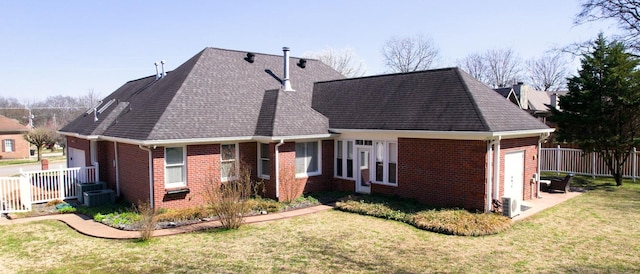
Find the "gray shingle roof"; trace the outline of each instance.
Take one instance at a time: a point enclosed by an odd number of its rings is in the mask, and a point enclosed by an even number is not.
[[[485,85],[458,68],[443,69],[340,80],[317,83],[314,88],[312,107],[329,118],[330,128],[343,129],[413,130],[428,131],[453,131],[494,132],[547,129],[548,127],[513,104]]]
[[[248,52],[210,48],[206,48],[168,74],[165,78],[157,80],[152,76],[128,82],[103,100],[105,103],[114,98],[116,102],[98,115],[99,119],[98,123],[93,123],[93,114],[78,118],[63,128],[61,132],[76,133],[83,135],[99,135],[143,141],[150,140],[161,140],[251,136],[257,135],[272,136],[285,136],[327,133],[328,121],[310,107],[313,82],[344,78],[339,73],[317,60],[308,60],[304,69],[296,66],[299,58],[290,58],[290,80],[295,91],[289,92],[278,91],[264,92],[268,90],[278,90],[281,84],[264,70],[271,70],[276,75],[283,75],[283,57],[279,55],[255,54],[255,60],[252,64],[244,60]],[[263,123],[270,117],[261,117],[261,113],[270,113],[274,114],[271,125]],[[276,106],[270,106],[266,103],[276,103]],[[280,104],[288,104],[289,108]]]

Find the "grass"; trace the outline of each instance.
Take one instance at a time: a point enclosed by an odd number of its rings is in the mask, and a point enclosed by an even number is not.
[[[29,159],[8,159],[0,160],[0,166],[20,165],[23,164],[32,164],[39,163],[36,158],[31,158]],[[43,159],[47,159],[50,163],[53,162],[57,162],[66,160],[66,156],[52,156],[44,157],[43,155]]]
[[[202,273],[271,273],[275,272],[314,273],[424,273],[439,272],[472,273],[512,273],[516,272],[557,273],[640,273],[640,184],[626,181],[623,187],[611,187],[613,180],[580,177],[585,185],[592,187],[591,191],[514,224],[511,229],[499,234],[479,237],[465,237],[445,235],[422,230],[400,222],[338,211],[330,211],[271,222],[251,224],[232,231],[215,230],[155,238],[147,242],[98,239],[79,234],[62,223],[55,221],[43,221],[0,227],[0,269],[6,272],[41,273]]]

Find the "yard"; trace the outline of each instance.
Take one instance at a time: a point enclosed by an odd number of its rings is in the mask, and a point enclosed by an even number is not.
[[[518,222],[510,230],[496,235],[480,237],[449,236],[421,230],[403,223],[337,211],[330,211],[289,219],[243,226],[237,231],[224,231],[218,230],[156,238],[148,242],[105,240],[81,235],[56,220],[0,227],[0,272],[23,272],[84,273],[90,270],[102,273],[154,273],[179,272],[213,273],[264,272],[328,273],[380,272],[384,273],[473,272],[640,272],[640,184],[627,181],[622,188],[613,187],[613,180],[606,179],[592,180],[580,176],[575,182],[592,190],[524,221]]]

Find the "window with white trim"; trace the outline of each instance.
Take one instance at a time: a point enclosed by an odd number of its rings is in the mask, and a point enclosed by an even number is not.
[[[335,177],[344,178],[353,178],[353,166],[354,162],[353,159],[353,155],[354,141],[350,140],[336,140],[335,145],[336,149],[335,154]]]
[[[319,141],[315,141],[311,142],[304,142],[296,143],[296,176],[300,177],[320,175],[321,174],[320,169],[320,146]]]
[[[390,143],[392,142],[388,143],[388,183],[393,184],[397,184],[397,161],[398,157],[397,148],[397,143]]]
[[[270,179],[270,171],[269,150],[269,144],[262,143],[258,143],[258,167],[259,177],[266,179]]]
[[[235,144],[221,144],[221,150],[220,154],[221,156],[221,168],[220,172],[222,181],[226,181],[230,180],[234,178],[237,172],[237,152],[238,146]]]
[[[184,147],[165,147],[165,187],[170,188],[186,186],[185,171],[186,171],[185,156],[186,151]]]
[[[6,139],[4,140],[3,141],[3,151],[6,152],[15,152],[15,141],[12,139]]]

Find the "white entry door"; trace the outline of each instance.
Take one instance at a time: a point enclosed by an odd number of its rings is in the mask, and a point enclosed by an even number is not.
[[[356,177],[357,175],[356,186],[356,192],[363,193],[367,194],[371,192],[371,169],[373,166],[371,162],[371,148],[365,148],[361,147],[357,149],[357,168],[358,166]]]
[[[523,199],[524,171],[524,151],[519,151],[505,154],[505,161],[504,165],[505,169],[504,178],[504,196],[514,198],[521,200]]]

